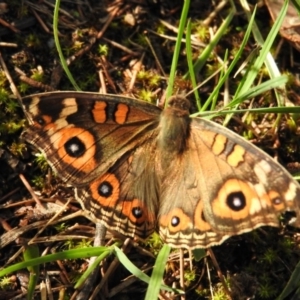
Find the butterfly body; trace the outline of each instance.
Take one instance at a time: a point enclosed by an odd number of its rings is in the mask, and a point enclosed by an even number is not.
[[[64,92],[56,92],[35,95],[24,98],[23,102],[31,126],[22,134],[25,139],[43,151],[54,170],[66,181],[76,188],[76,197],[82,206],[109,229],[130,237],[147,238],[157,227],[165,242],[175,247],[201,248],[219,244],[230,236],[243,233],[263,225],[278,226],[278,214],[286,210],[299,211],[300,195],[300,188],[297,182],[275,161],[256,147],[231,131],[210,121],[198,118],[190,119],[189,114],[189,102],[183,97],[175,96],[170,99],[167,108],[163,111],[156,107],[147,103],[128,98],[90,93]]]

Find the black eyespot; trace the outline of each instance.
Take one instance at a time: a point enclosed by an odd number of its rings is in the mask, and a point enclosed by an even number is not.
[[[69,139],[64,145],[66,152],[69,156],[76,158],[81,156],[85,153],[86,149],[85,144],[77,137],[73,137]]]
[[[103,181],[99,186],[98,188],[98,192],[101,197],[103,197],[107,198],[111,196],[113,191],[113,186],[108,181]]]
[[[139,207],[134,207],[132,210],[132,214],[133,214],[136,219],[137,217],[137,219],[142,217],[143,213],[143,210]]]
[[[234,192],[230,194],[229,195],[227,198],[227,204],[231,210],[232,209],[234,211],[239,211],[243,209],[246,205],[246,200],[244,194],[241,192]]]
[[[180,222],[180,218],[175,216],[176,217],[173,217],[171,221],[171,225],[174,227],[178,226]]]

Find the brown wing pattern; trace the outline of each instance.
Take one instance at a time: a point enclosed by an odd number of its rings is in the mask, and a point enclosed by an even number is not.
[[[188,147],[182,156],[178,156],[169,167],[168,176],[162,184],[162,192],[160,200],[159,220],[160,232],[166,242],[174,247],[201,248],[219,244],[230,236],[247,232],[264,225],[278,226],[278,215],[285,210],[294,210],[299,213],[300,191],[298,183],[292,179],[288,172],[271,158],[256,147],[230,131],[212,122],[201,119],[195,119],[191,124],[191,129]]]

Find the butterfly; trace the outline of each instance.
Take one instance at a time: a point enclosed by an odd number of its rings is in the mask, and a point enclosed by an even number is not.
[[[69,91],[44,93],[25,97],[22,102],[29,121],[29,127],[23,132],[22,137],[42,151],[53,169],[63,180],[75,187],[75,195],[81,206],[110,230],[128,237],[145,239],[157,229],[164,242],[173,247],[193,249],[204,248],[219,244],[231,236],[245,233],[264,225],[279,226],[278,216],[285,211],[295,211],[298,216],[300,199],[300,186],[284,168],[257,147],[231,131],[211,121],[200,118],[189,118],[190,102],[185,98],[179,95],[169,98],[167,108],[163,110],[151,104],[131,98],[112,95]],[[299,226],[299,221],[296,217],[294,225]]]

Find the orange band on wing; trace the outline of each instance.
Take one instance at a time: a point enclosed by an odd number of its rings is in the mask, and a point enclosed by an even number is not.
[[[233,147],[233,151],[227,156],[227,160],[228,164],[232,166],[233,167],[238,167],[239,164],[243,162],[244,162],[245,149],[239,145],[237,144]]]
[[[107,106],[107,103],[103,101],[96,101],[94,105],[94,107],[92,111],[93,117],[95,122],[98,123],[105,123],[105,122],[107,118],[106,110],[105,110]]]
[[[115,122],[119,124],[124,124],[126,122],[129,110],[129,108],[126,104],[120,103],[117,106],[117,110],[115,112]]]
[[[212,151],[215,155],[219,155],[225,150],[227,141],[227,138],[223,135],[217,134],[219,135],[216,135],[211,149]]]

